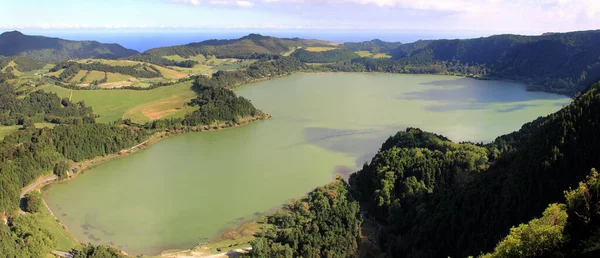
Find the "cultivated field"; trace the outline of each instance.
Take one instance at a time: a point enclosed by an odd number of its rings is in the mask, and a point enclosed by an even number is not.
[[[187,77],[190,73],[186,71],[180,71],[173,67],[164,67],[154,64],[135,61],[125,60],[88,59],[76,60],[80,63],[94,63],[96,62],[113,66],[131,66],[143,64],[154,67],[161,72],[161,77],[151,78],[138,78],[125,74],[106,72],[106,82],[99,85],[99,88],[111,89],[129,86],[140,87],[148,87],[154,83],[171,81]],[[102,81],[105,77],[105,72],[92,70],[90,72],[82,70],[77,73],[68,83],[74,83],[81,87],[87,87],[94,81]],[[55,72],[45,74],[48,76],[58,76],[64,71],[62,70]]]
[[[194,109],[185,105],[197,95],[192,89],[192,81],[177,84],[170,86],[161,87],[151,90],[113,90],[73,90],[72,101],[84,101],[87,105],[92,107],[95,113],[101,115],[96,121],[105,123],[121,119],[131,119],[135,122],[143,123],[156,119],[174,117],[183,117],[186,112],[190,112]],[[71,90],[53,85],[46,85],[39,87],[46,91],[56,93],[61,97],[69,97]]]
[[[199,56],[193,57],[199,59],[194,61],[200,62],[200,63],[191,68],[187,68],[170,66],[169,68],[177,71],[182,74],[187,75],[211,75],[216,72],[220,70],[228,71],[229,70],[233,70],[244,69],[257,60],[237,59],[232,58],[222,59],[211,57],[209,59],[201,60],[199,58],[200,54]],[[193,59],[181,59],[184,60],[195,60]],[[175,56],[168,56],[172,58]]]
[[[306,47],[305,50],[312,52],[322,52],[337,49],[336,47]]]
[[[199,62],[203,62],[207,59],[204,55],[200,54],[195,56],[185,58],[178,55],[163,56],[163,58],[164,58],[175,61],[180,61],[191,60]]]

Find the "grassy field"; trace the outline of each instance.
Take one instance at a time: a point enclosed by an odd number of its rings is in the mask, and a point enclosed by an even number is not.
[[[13,126],[0,126],[0,140],[3,140],[6,135],[8,135],[17,130],[20,128],[21,128],[21,126],[15,125]]]
[[[19,125],[15,125],[11,126],[0,126],[0,140],[3,140],[5,136],[10,134],[15,131],[16,131],[23,127]],[[35,123],[36,128],[40,128],[47,127],[53,128],[55,125],[56,124],[48,123]]]
[[[242,69],[246,67],[255,62],[255,60],[246,60],[230,59],[226,59],[215,65],[215,69],[218,70],[235,70]]]
[[[125,119],[129,118],[136,122],[142,123],[161,118],[176,117],[182,117],[187,112],[193,110],[185,104],[197,95],[192,89],[192,82],[191,81],[145,91],[129,90],[117,90],[113,91],[107,90],[98,91],[80,90],[73,90],[72,101],[84,101],[87,105],[92,107],[95,113],[101,116],[96,120],[103,123],[114,121],[121,118]],[[70,90],[54,85],[44,85],[39,88],[49,92],[55,92],[61,97],[68,97]]]
[[[99,81],[104,79],[105,75],[105,73],[101,71],[91,71],[89,75],[86,77],[86,81],[84,81],[88,83],[94,81]]]
[[[71,82],[79,83],[83,77],[87,74],[88,71],[84,70],[80,70],[70,81]]]
[[[154,65],[161,73],[164,78],[167,79],[178,79],[186,77],[187,75],[178,71],[169,68],[161,67],[163,66]]]
[[[303,48],[306,50],[312,52],[322,52],[336,49],[336,47],[305,47],[307,48]]]
[[[132,77],[128,75],[126,75],[115,73],[110,73],[110,72],[106,74],[107,78],[107,82],[111,83],[112,82],[126,81],[130,79]],[[104,73],[102,76],[104,77]]]
[[[161,56],[164,58],[169,60],[178,61],[184,61],[188,59],[182,57],[178,55],[171,55],[169,56]]]
[[[206,243],[202,243],[189,250],[167,250],[163,252],[163,256],[170,257],[174,254],[177,254],[178,256],[199,257],[221,253],[225,253],[232,250],[240,249],[250,247],[249,241],[255,240],[254,234],[267,227],[264,218],[259,219],[259,220],[246,223],[234,230],[225,233],[217,240]],[[217,251],[219,248],[221,252]]]
[[[357,54],[361,57],[369,57],[373,55],[371,52],[367,51],[355,51],[356,55]]]
[[[163,56],[163,58],[164,58],[175,61],[180,61],[191,60],[199,62],[203,62],[207,59],[206,58],[204,55],[200,54],[198,55],[186,58],[182,57],[178,55]]]
[[[10,61],[7,65],[0,70],[1,72],[5,72],[7,68],[12,67],[13,69],[12,73],[16,76],[20,76],[24,74],[18,70],[18,66],[14,61]]]
[[[169,67],[170,69],[178,71],[181,74],[186,76],[189,75],[200,75],[198,74],[210,75],[220,70],[236,70],[245,68],[257,60],[235,59],[232,58],[228,59],[220,59],[212,57],[198,64],[191,68],[175,67]]]
[[[191,68],[175,67],[168,67],[170,68],[178,71],[181,73],[189,75],[207,74],[211,74],[217,71],[217,70],[210,66],[202,64],[198,64]]]
[[[383,53],[379,53],[377,54],[376,54],[372,57],[375,58],[391,58],[391,56],[387,54]]]
[[[298,49],[303,48],[301,47],[294,47],[289,50],[289,51],[282,53],[282,56],[289,56]]]
[[[43,204],[40,205],[40,212],[34,216],[38,216],[38,220],[41,227],[49,231],[53,237],[55,242],[53,246],[53,249],[61,251],[69,251],[73,248],[80,249],[81,247],[78,241],[59,224],[50,213],[46,206]]]
[[[49,72],[44,75],[50,76],[54,76],[58,77],[64,70],[65,69],[61,69],[55,72]]]
[[[368,51],[356,51],[355,53],[359,55],[361,57],[381,58],[391,58],[391,56],[387,54],[383,53],[380,53],[374,54]]]
[[[151,78],[136,78],[129,75],[114,73],[106,73],[107,81],[99,85],[99,87],[108,89],[126,87],[124,86],[149,87],[152,83],[163,82],[168,82],[186,77],[190,72],[185,70],[175,69],[177,68],[163,67],[158,65],[135,61],[125,60],[88,59],[83,59],[76,61],[80,63],[93,63],[97,62],[108,65],[115,66],[132,66],[142,64],[146,64],[155,67],[162,75],[161,77]],[[82,87],[87,87],[91,82],[103,80],[105,77],[105,73],[101,71],[92,71],[86,76],[87,71],[79,71],[77,75],[72,78],[69,82],[78,84]],[[46,74],[49,76],[58,76],[64,71],[62,70],[56,72]],[[200,55],[192,58],[203,59],[204,57]],[[85,76],[85,81],[80,81]],[[176,59],[174,56],[171,57]]]

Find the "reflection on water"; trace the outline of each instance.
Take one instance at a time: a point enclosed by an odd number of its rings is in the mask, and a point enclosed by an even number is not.
[[[524,94],[524,89],[522,84],[498,81],[485,81],[484,83],[478,80],[467,78],[462,78],[453,80],[445,80],[425,82],[419,84],[426,85],[440,86],[434,88],[422,91],[416,91],[405,93],[397,97],[398,99],[405,100],[447,101],[468,101],[476,103],[497,103],[520,102],[535,100],[555,100],[564,99],[565,97],[561,95],[541,92],[531,92]]]

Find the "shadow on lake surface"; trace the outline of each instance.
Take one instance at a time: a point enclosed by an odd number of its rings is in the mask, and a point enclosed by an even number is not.
[[[489,81],[484,85],[478,80],[466,78],[452,80],[443,80],[419,83],[422,85],[440,86],[436,88],[417,91],[409,92],[395,98],[402,100],[446,101],[451,101],[456,102],[467,101],[477,103],[499,103],[522,102],[534,100],[556,100],[565,98],[565,96],[550,93],[540,92],[528,92],[524,85],[516,83],[510,83],[499,81]]]
[[[450,104],[440,105],[429,105],[425,107],[426,110],[434,112],[449,112],[467,110],[485,110],[490,108],[488,103],[451,103]],[[534,104],[516,104],[512,106],[507,108],[501,109],[496,110],[496,112],[503,113],[511,112],[521,110],[525,108],[539,106]]]
[[[314,127],[305,128],[304,131],[306,142],[304,143],[317,146],[334,152],[343,153],[358,157],[355,162],[356,167],[352,168],[341,166],[336,167],[333,172],[335,174],[342,174],[346,180],[349,174],[355,172],[356,168],[361,168],[365,161],[369,161],[377,152],[385,140],[399,131],[403,130],[407,127],[401,126],[386,126],[379,129],[359,130],[335,129],[330,128]]]

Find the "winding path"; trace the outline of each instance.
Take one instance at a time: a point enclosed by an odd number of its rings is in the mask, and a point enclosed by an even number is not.
[[[32,184],[22,189],[20,196],[20,198],[22,198],[28,193],[33,190],[38,188],[40,185],[53,181],[57,180],[59,178],[55,175],[53,174],[41,178]]]
[[[67,258],[71,258],[75,256],[74,255],[68,252],[59,251],[55,250],[51,250],[51,253],[58,256]]]

